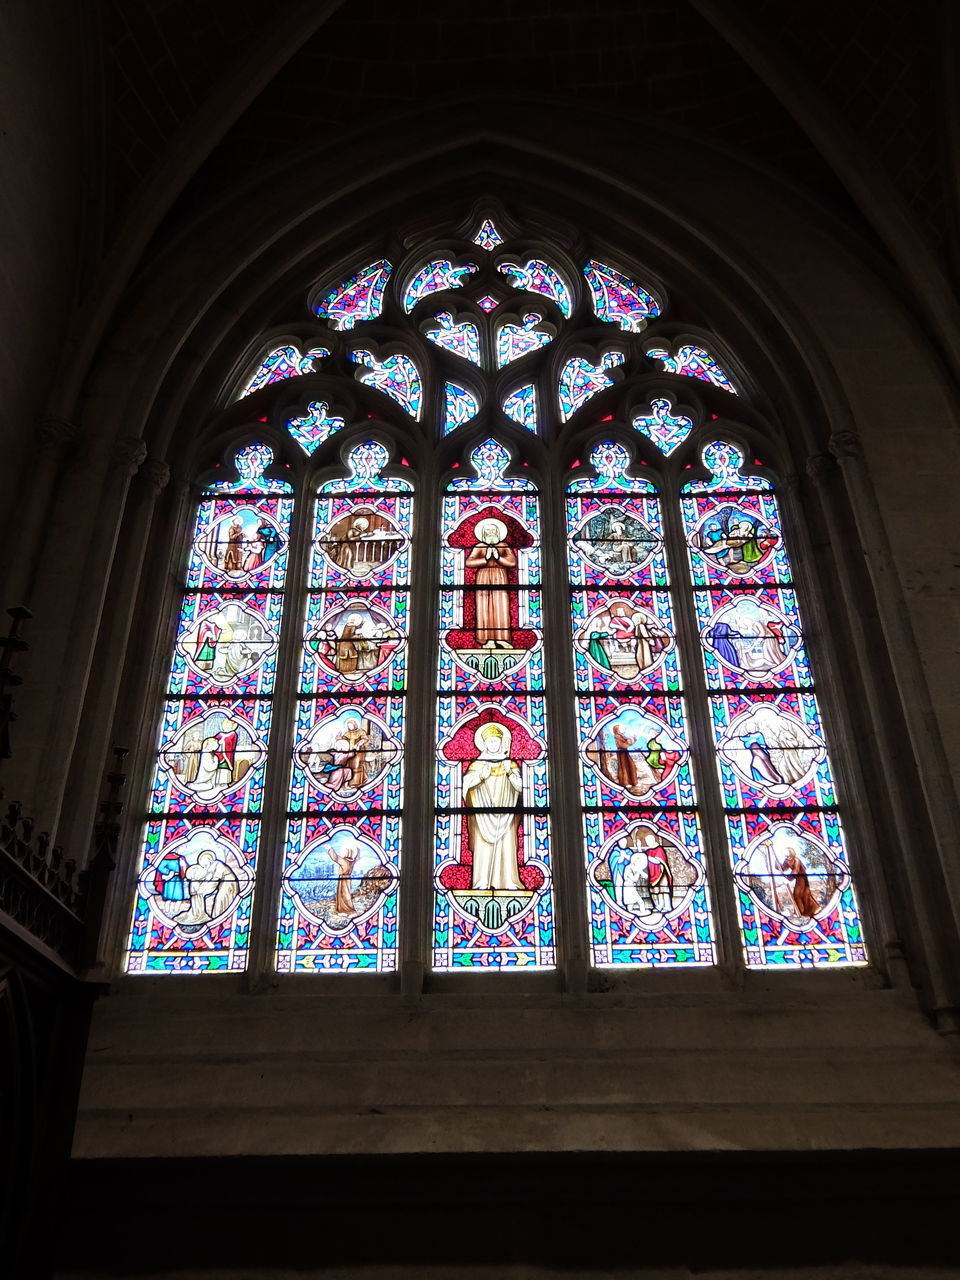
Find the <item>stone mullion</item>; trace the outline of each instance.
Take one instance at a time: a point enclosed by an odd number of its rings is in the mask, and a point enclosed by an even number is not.
[[[589,971],[589,924],[587,904],[575,686],[573,674],[573,631],[571,617],[571,590],[568,563],[565,496],[562,477],[555,466],[549,470],[541,496],[541,560],[542,570],[545,694],[547,704],[548,772],[551,819],[551,843],[557,929],[557,963],[564,989],[573,993],[586,991]]]
[[[263,805],[259,819],[256,881],[251,918],[249,953],[246,974],[248,985],[254,990],[271,980],[276,973],[277,928],[287,828],[293,745],[297,719],[300,666],[315,505],[315,486],[304,479],[300,485],[289,529],[288,558],[282,589],[283,597],[276,670],[271,700],[270,731],[268,736]]]
[[[440,486],[436,458],[431,451],[416,489],[411,554],[407,691],[404,725],[404,798],[399,901],[399,959],[403,997],[415,1000],[422,992],[432,953],[433,879],[435,831],[435,803],[439,573]]]
[[[688,728],[711,911],[714,922],[719,966],[742,980],[744,969],[739,914],[730,858],[726,823],[721,797],[708,689],[700,643],[700,631],[694,601],[694,587],[690,570],[679,495],[679,479],[672,485],[664,484],[660,497],[677,644],[680,655],[683,698]]]

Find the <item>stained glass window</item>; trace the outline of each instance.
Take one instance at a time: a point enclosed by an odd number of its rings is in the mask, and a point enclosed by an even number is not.
[[[435,327],[428,327],[424,329],[425,336],[435,344],[476,365],[481,364],[479,330],[474,322],[467,320],[456,324],[452,314],[448,312],[439,312],[435,318],[437,323]]]
[[[646,348],[646,356],[659,360],[666,372],[699,379],[710,383],[733,394],[737,394],[736,390],[726,373],[711,355],[704,348],[690,344],[680,344],[672,356],[666,347],[658,346],[650,346]]]
[[[485,218],[476,234],[473,238],[473,242],[485,250],[489,252],[504,243],[503,239],[490,218]]]
[[[583,357],[575,357],[566,362],[560,373],[558,393],[561,420],[566,421],[596,393],[612,385],[614,381],[606,375],[608,371],[624,361],[623,352],[613,351],[604,354],[598,364],[592,364]]]
[[[412,279],[404,292],[403,309],[409,313],[420,299],[432,293],[461,287],[465,277],[477,271],[476,265],[470,263],[458,266],[447,259],[436,259],[426,264]]]
[[[520,425],[533,432],[538,431],[536,390],[533,384],[526,384],[512,392],[504,399],[503,408],[505,414]]]
[[[633,426],[655,444],[664,455],[669,455],[685,441],[693,429],[693,422],[691,418],[673,413],[670,401],[663,397],[651,399],[648,413],[636,415],[632,420]]]
[[[445,387],[445,409],[442,430],[443,434],[448,434],[474,417],[479,410],[480,404],[478,397],[471,391],[459,384],[448,382]]]
[[[716,960],[672,597],[657,488],[648,480],[630,477],[628,450],[613,440],[596,446],[588,458],[596,476],[574,478],[568,489],[567,518],[580,772],[592,956],[597,966],[705,965]]]
[[[562,968],[578,955],[617,973],[663,967],[826,968],[867,963],[846,845],[850,819],[837,794],[773,485],[713,419],[663,393],[664,369],[741,395],[704,341],[686,341],[637,267],[550,248],[531,227],[515,262],[491,216],[471,236],[391,236],[382,247],[415,243],[396,263],[384,255],[305,300],[311,318],[290,320],[303,344],[278,341],[245,379],[243,395],[259,392],[231,466],[201,493],[179,592],[176,641],[150,757],[151,786],[129,889],[136,900],[124,963],[131,973],[238,971],[267,963],[281,974],[370,972],[388,989],[400,967],[399,882],[423,884],[424,899],[403,909],[425,926],[402,939],[406,958],[440,973]],[[556,936],[554,876],[577,893]],[[243,400],[214,422],[206,446],[237,429]],[[312,371],[306,394],[283,384]]]
[[[508,476],[509,453],[492,439],[472,454],[474,476],[458,476],[443,499],[441,523],[440,649],[438,689],[434,965],[440,970],[464,968],[550,968],[556,963],[550,854],[543,661],[539,502],[531,481]]]
[[[281,972],[350,969],[393,970],[397,963],[397,895],[399,876],[410,569],[413,499],[409,480],[382,474],[389,457],[385,446],[371,440],[355,447],[348,456],[349,477],[320,484],[315,504],[302,649],[278,936],[278,968]]]
[[[380,362],[369,350],[358,348],[351,351],[351,358],[364,367],[357,370],[356,376],[360,381],[376,388],[396,401],[414,418],[419,419],[422,400],[422,385],[419,371],[412,359],[401,353],[390,355]]]
[[[145,829],[136,876],[136,896],[125,967],[130,973],[238,971],[246,967],[262,824],[265,771],[273,708],[292,505],[291,485],[266,475],[274,456],[268,446],[254,443],[236,454],[239,479],[209,486],[199,505],[183,581],[176,646],[168,679]]]
[[[498,328],[496,340],[497,366],[502,367],[552,342],[553,334],[549,329],[542,328],[543,317],[535,312],[524,315],[519,325],[511,321],[505,322]]]
[[[748,967],[852,965],[866,962],[858,908],[852,886],[834,781],[806,650],[796,592],[772,485],[760,476],[743,474],[743,454],[731,443],[713,442],[703,449],[703,461],[712,477],[684,485],[682,507],[730,853],[738,901],[745,959]]]
[[[323,402],[312,401],[307,404],[305,414],[288,419],[287,428],[290,434],[307,454],[311,454],[327,439],[345,426],[344,418],[330,414],[328,405]]]
[[[595,260],[589,260],[584,268],[584,276],[589,286],[594,310],[598,318],[616,323],[623,329],[630,332],[640,332],[646,328],[648,321],[660,314],[660,306],[655,297],[618,271]]]
[[[315,308],[317,315],[327,318],[333,328],[340,330],[351,330],[357,323],[375,318],[381,314],[386,286],[392,270],[391,264],[384,258],[368,265],[334,288]]]
[[[302,353],[297,347],[291,344],[275,347],[262,360],[239,394],[240,399],[272,383],[314,371],[315,361],[330,354],[326,348],[317,347]]]
[[[564,317],[569,317],[572,310],[572,296],[569,288],[557,270],[544,260],[533,258],[522,265],[517,263],[502,263],[498,269],[510,278],[514,288],[540,294],[551,299],[556,303]]]

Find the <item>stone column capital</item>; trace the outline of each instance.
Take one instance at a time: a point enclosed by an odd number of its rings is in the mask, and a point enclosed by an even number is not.
[[[123,473],[130,477],[134,476],[146,458],[147,454],[146,445],[140,437],[120,437],[114,445],[110,460],[110,470]]]
[[[59,452],[67,445],[74,441],[79,434],[79,428],[73,423],[58,418],[45,418],[40,421],[37,428],[37,439],[41,453],[54,454]]]
[[[169,464],[163,460],[152,457],[146,457],[139,470],[138,477],[149,490],[155,494],[158,494],[169,484],[171,473]]]
[[[862,442],[858,432],[851,430],[842,430],[833,433],[829,440],[829,449],[831,454],[842,463],[846,459],[859,459],[863,457]]]
[[[808,475],[818,486],[826,483],[836,474],[837,464],[833,454],[826,452],[810,455],[806,460],[805,466]]]

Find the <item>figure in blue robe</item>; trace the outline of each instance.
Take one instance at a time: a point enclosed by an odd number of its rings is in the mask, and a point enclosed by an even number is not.
[[[613,895],[616,902],[622,906],[624,898],[624,873],[629,863],[632,852],[628,845],[626,840],[622,840],[611,849],[608,855],[608,860],[613,888]]]
[[[154,890],[165,902],[185,902],[189,897],[185,878],[187,867],[184,859],[180,854],[167,852],[157,863],[154,881]]]
[[[739,669],[741,665],[739,654],[733,641],[740,638],[725,621],[717,621],[706,633],[706,637],[712,644],[718,656],[729,665]]]
[[[261,521],[256,534],[263,544],[262,563],[269,561],[279,550],[281,541],[280,535],[273,525],[266,521]]]

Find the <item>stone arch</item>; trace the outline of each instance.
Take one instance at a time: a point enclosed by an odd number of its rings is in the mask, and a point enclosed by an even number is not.
[[[430,113],[410,112],[402,149],[378,131],[331,144],[279,173],[254,178],[270,197],[253,211],[249,182],[218,198],[190,224],[155,247],[118,306],[107,340],[86,374],[84,394],[68,411],[83,424],[86,454],[83,469],[61,474],[58,509],[77,510],[77,541],[88,547],[81,573],[63,563],[64,518],[41,513],[31,518],[43,567],[37,607],[69,614],[68,628],[46,631],[32,669],[64,665],[69,643],[78,655],[59,696],[33,682],[24,697],[36,742],[51,740],[54,760],[17,780],[23,793],[42,793],[54,826],[63,800],[63,763],[76,754],[69,783],[72,838],[82,841],[92,819],[92,791],[115,723],[100,683],[124,660],[135,637],[155,631],[156,610],[144,603],[138,631],[132,629],[135,584],[161,533],[177,524],[176,499],[165,498],[155,520],[149,495],[133,497],[133,485],[156,488],[167,462],[190,471],[190,440],[203,428],[212,387],[239,350],[277,317],[277,306],[338,248],[346,253],[381,221],[461,205],[467,196],[499,187],[521,206],[550,208],[565,198],[565,215],[601,240],[648,255],[678,293],[690,292],[778,409],[785,451],[830,551],[819,563],[840,565],[844,589],[865,602],[866,624],[849,609],[836,626],[851,662],[869,663],[873,624],[883,632],[899,692],[899,708],[884,706],[884,672],[864,670],[872,728],[892,744],[903,715],[925,792],[901,797],[899,831],[919,817],[948,851],[958,830],[955,795],[940,746],[960,743],[960,723],[949,714],[947,653],[910,622],[906,603],[923,608],[934,575],[910,553],[913,531],[899,495],[917,479],[903,475],[900,424],[919,414],[938,470],[956,466],[954,407],[936,350],[872,265],[866,247],[851,242],[824,210],[747,166],[739,166],[717,150],[661,134],[625,165],[623,131],[604,137],[601,112],[494,130],[476,107],[444,135]],[[946,905],[960,900],[949,856],[909,869],[916,929],[931,942],[926,963],[934,1006],[955,1005],[956,978],[932,941],[944,921],[937,886],[949,886]],[[942,555],[951,531],[946,511],[924,542],[928,555]],[[803,474],[805,459],[834,491],[815,499]],[[104,626],[108,585],[124,617],[119,625]],[[848,553],[856,535],[865,550],[866,575]],[[831,456],[840,458],[845,484],[833,475]]]

